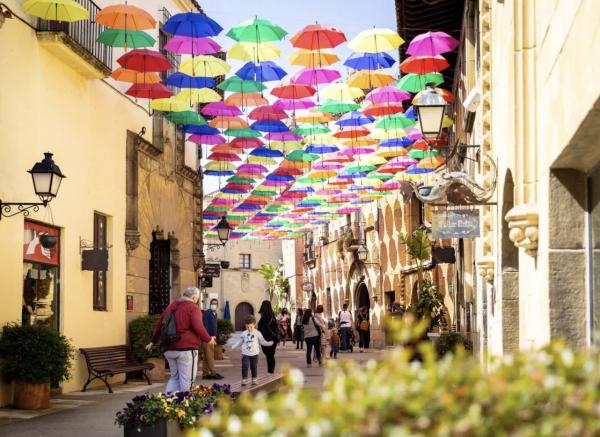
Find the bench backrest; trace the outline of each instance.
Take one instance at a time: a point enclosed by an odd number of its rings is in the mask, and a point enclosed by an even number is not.
[[[109,368],[116,365],[130,364],[139,362],[134,356],[128,345],[118,345],[116,346],[85,348],[81,348],[80,352],[85,356],[88,366],[95,369],[100,368]]]

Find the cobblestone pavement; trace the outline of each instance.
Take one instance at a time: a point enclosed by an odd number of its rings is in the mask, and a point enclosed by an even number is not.
[[[147,392],[158,392],[164,389],[165,383],[156,383],[150,386],[142,381],[113,386],[115,394],[108,394],[104,388],[66,394],[52,399],[50,408],[46,410],[32,411],[0,408],[0,436],[35,437],[39,436],[100,437],[123,436],[122,430],[114,425],[115,413],[130,399],[137,394]],[[306,368],[305,350],[296,350],[292,343],[287,343],[286,348],[279,348],[276,355],[277,371],[287,365],[303,370],[307,386],[318,387],[322,385],[325,369],[317,366]],[[215,362],[218,370],[225,378],[220,383],[238,383],[241,378],[241,369],[240,354],[239,350],[225,350],[225,360]],[[350,359],[363,362],[380,356],[381,351],[371,350],[360,354],[356,348],[354,353],[339,353],[337,359]],[[262,353],[259,360],[259,376],[266,374],[266,361]],[[214,381],[203,381],[199,375],[196,384],[208,384]]]

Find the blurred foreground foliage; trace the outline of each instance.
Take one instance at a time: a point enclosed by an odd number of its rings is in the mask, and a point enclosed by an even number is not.
[[[538,351],[532,351],[492,361],[486,369],[471,355],[459,349],[439,359],[432,343],[414,341],[422,336],[428,321],[389,320],[397,341],[408,346],[385,353],[383,359],[368,362],[366,366],[343,360],[330,361],[323,390],[303,389],[303,373],[295,368],[287,372],[284,387],[275,393],[252,398],[242,395],[235,403],[223,398],[213,414],[203,417],[200,428],[187,435],[210,436],[396,436],[600,436],[600,354],[595,351],[575,353],[560,343],[553,343]],[[413,361],[414,356],[420,357],[423,361]]]

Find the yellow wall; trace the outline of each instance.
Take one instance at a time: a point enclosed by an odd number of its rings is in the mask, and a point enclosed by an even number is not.
[[[61,227],[61,306],[60,310],[61,332],[71,339],[76,348],[125,343],[126,338],[125,317],[125,160],[126,131],[138,132],[143,125],[148,129],[147,138],[151,138],[151,120],[142,109],[100,80],[91,80],[82,76],[56,56],[40,46],[35,32],[16,19],[7,20],[0,32],[0,198],[5,201],[35,201],[31,178],[26,172],[47,151],[53,151],[55,160],[67,178],[63,183],[58,196],[46,209],[30,216],[34,219]],[[22,272],[23,216],[0,220],[0,324],[20,320],[22,299]],[[109,278],[108,311],[93,311],[92,306],[92,272],[82,272],[78,238],[93,239],[93,214],[95,210],[109,216],[109,243],[113,245],[109,252]],[[64,391],[80,390],[87,373],[78,352],[71,380],[63,384]],[[20,8],[9,2],[16,12],[23,14]]]

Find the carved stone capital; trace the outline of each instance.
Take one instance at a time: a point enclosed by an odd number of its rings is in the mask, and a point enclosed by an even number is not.
[[[538,240],[538,227],[539,215],[537,209],[534,205],[526,204],[519,205],[509,210],[504,219],[508,222],[510,240],[514,243],[516,247],[524,249],[526,254],[533,256],[537,256]]]
[[[477,262],[478,267],[480,276],[484,278],[488,283],[493,284],[494,278],[494,261],[491,259],[483,259]]]
[[[127,255],[129,255],[139,246],[140,242],[140,232],[136,230],[126,230],[125,233],[125,241],[126,245]]]

